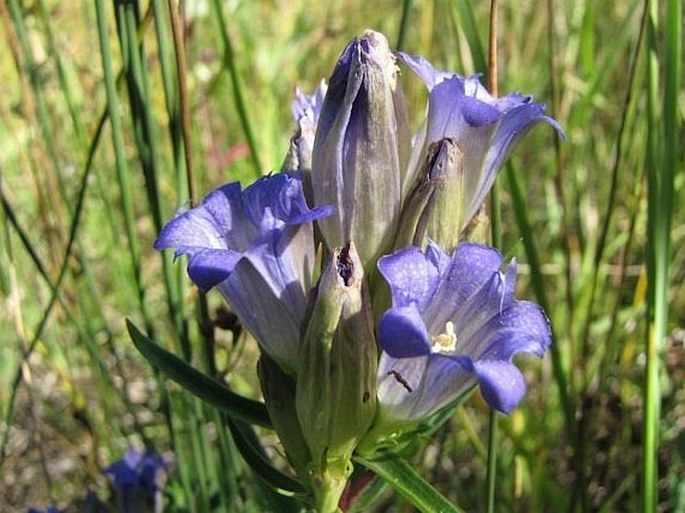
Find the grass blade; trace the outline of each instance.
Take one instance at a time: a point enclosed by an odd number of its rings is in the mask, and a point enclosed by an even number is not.
[[[412,0],[404,0],[403,2],[399,33],[396,46],[397,51],[403,50],[409,24],[410,12],[412,8]]]
[[[140,251],[137,238],[129,172],[124,147],[123,131],[120,118],[120,108],[116,88],[116,82],[112,66],[112,60],[105,15],[103,0],[97,0],[95,4],[97,17],[97,24],[103,68],[109,118],[111,126],[117,177],[121,194],[121,201],[130,258],[139,307],[144,320],[147,331],[151,333],[153,329],[151,320],[148,314],[142,275]]]
[[[53,308],[59,297],[59,291],[64,280],[75,242],[83,210],[86,192],[92,167],[92,160],[99,142],[101,133],[107,118],[103,115],[95,135],[90,149],[86,166],[81,182],[74,209],[74,213],[70,224],[69,237],[64,253],[58,276],[51,291],[50,299],[44,310],[40,321],[28,346],[23,358],[27,359],[33,351],[46,326]],[[0,456],[3,455],[9,439],[9,427],[13,416],[16,393],[23,376],[22,367],[19,366],[12,380],[11,396],[5,419],[6,430],[0,447]],[[6,209],[6,202],[3,201],[3,208]]]
[[[645,371],[642,464],[643,512],[650,513],[657,511],[659,470],[657,462],[661,421],[660,406],[661,399],[660,376],[660,361],[667,332],[668,314],[668,296],[671,254],[671,233],[675,174],[678,163],[678,109],[674,107],[678,101],[682,47],[682,6],[680,1],[668,1],[665,24],[664,55],[664,89],[663,108],[659,111],[658,100],[660,84],[659,67],[659,50],[657,41],[658,19],[658,3],[648,1],[649,8],[647,77],[648,83],[648,113],[649,133],[647,141],[648,191],[648,295],[648,314],[649,322],[646,345],[646,366]]]
[[[219,30],[223,46],[223,64],[228,70],[233,85],[234,99],[248,145],[257,176],[261,175],[264,169],[261,162],[260,154],[248,112],[247,103],[241,79],[235,61],[235,55],[230,37],[223,14],[221,3],[217,0],[213,0],[212,5],[215,18],[218,22]]]

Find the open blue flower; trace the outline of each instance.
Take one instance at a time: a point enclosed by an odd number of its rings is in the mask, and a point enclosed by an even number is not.
[[[304,315],[306,294],[312,286],[312,274],[314,263],[313,221],[329,215],[331,207],[309,208],[305,201],[299,176],[282,173],[260,179],[242,191],[239,182],[226,185],[208,194],[198,207],[180,213],[165,225],[155,243],[155,249],[176,248],[175,256],[189,255],[188,274],[203,292],[216,286],[234,310],[243,324],[255,337],[260,346],[288,372],[294,373],[297,368],[297,349],[299,344],[300,324]]]
[[[523,136],[532,128],[542,122],[548,123],[563,136],[563,132],[557,121],[543,115],[546,105],[534,102],[532,97],[516,93],[497,98],[491,96],[476,75],[465,78],[454,73],[437,70],[424,58],[400,52],[399,56],[425,84],[429,91],[428,111],[425,123],[414,137],[412,157],[409,168],[410,177],[415,175],[423,162],[430,144],[445,138],[453,138],[464,156],[466,210],[463,225],[469,222],[483,203],[503,163]],[[414,183],[411,178],[407,183]]]
[[[509,412],[518,404],[525,392],[524,378],[512,361],[515,354],[525,352],[542,356],[551,343],[549,323],[542,309],[536,304],[515,299],[516,267],[514,261],[501,273],[502,258],[497,250],[467,242],[458,246],[451,257],[434,244],[430,242],[425,252],[411,246],[379,260],[379,270],[390,286],[392,297],[392,308],[383,315],[379,324],[379,343],[384,351],[379,364],[378,379],[378,398],[385,416],[401,420],[417,420],[427,416],[457,399],[477,384],[489,406],[503,412]]]

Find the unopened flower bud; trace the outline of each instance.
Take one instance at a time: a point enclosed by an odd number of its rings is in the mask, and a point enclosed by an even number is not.
[[[400,225],[394,246],[396,250],[408,245],[424,246],[428,238],[448,250],[452,250],[458,242],[465,212],[465,187],[463,154],[453,139],[445,138],[430,145],[423,167],[408,197],[403,209]]]
[[[343,52],[330,79],[328,90],[321,109],[312,156],[312,181],[315,204],[329,204],[334,206],[333,216],[318,224],[329,249],[343,245],[352,239],[357,244],[362,262],[367,269],[374,269],[373,260],[390,247],[394,238],[401,205],[402,174],[410,152],[410,137],[403,97],[398,82],[398,71],[395,59],[384,36],[376,32],[368,31],[361,37],[352,41]]]
[[[303,475],[306,471],[310,458],[309,451],[301,430],[297,416],[295,404],[295,381],[289,376],[270,358],[263,353],[258,361],[257,370],[262,392],[269,415],[277,434],[283,445],[288,459],[298,474]]]
[[[469,221],[462,229],[459,240],[484,244],[491,243],[491,230],[490,219],[487,214],[484,203]]]
[[[301,348],[296,390],[296,407],[300,425],[311,455],[309,474],[315,493],[318,511],[326,513],[334,511],[352,469],[351,456],[358,442],[368,430],[376,411],[376,383],[377,354],[370,300],[364,281],[361,263],[353,244],[334,250],[331,261],[321,276],[316,299]]]

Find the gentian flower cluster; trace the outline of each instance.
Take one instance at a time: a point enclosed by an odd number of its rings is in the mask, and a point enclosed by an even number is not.
[[[456,401],[477,386],[490,407],[506,413],[515,408],[525,393],[525,380],[511,359],[520,352],[542,356],[551,342],[548,320],[539,306],[515,298],[516,262],[505,266],[498,250],[482,245],[487,218],[481,207],[503,162],[528,130],[543,122],[562,132],[556,122],[544,115],[544,106],[521,94],[492,98],[476,76],[466,77],[436,69],[423,58],[391,51],[383,34],[369,31],[346,46],[327,85],[324,81],[311,96],[297,90],[293,111],[297,126],[281,172],[260,179],[243,189],[235,182],[211,192],[198,207],[178,213],[161,231],[155,246],[188,256],[188,275],[203,292],[216,287],[257,342],[262,352],[258,370],[267,408],[292,465],[311,490],[317,511],[334,512],[351,470],[353,452],[383,446],[383,439],[410,428]],[[425,118],[416,133],[411,135],[397,63],[403,63],[422,80],[430,92]],[[323,247],[323,256],[317,264],[316,247]]]

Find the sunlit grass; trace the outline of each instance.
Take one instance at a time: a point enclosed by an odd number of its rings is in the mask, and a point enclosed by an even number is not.
[[[257,397],[254,342],[222,329],[207,330],[207,321],[217,321],[218,298],[210,294],[203,304],[181,266],[151,249],[160,224],[190,200],[231,179],[245,181],[280,168],[292,130],[290,104],[295,84],[308,91],[329,74],[344,43],[367,28],[383,31],[394,45],[400,37],[403,4],[409,4],[403,50],[426,56],[443,69],[486,73],[489,3],[439,0],[420,2],[184,2],[185,69],[180,70],[169,7],[176,2],[73,2],[8,0],[0,5],[0,84],[0,190],[2,194],[0,264],[0,333],[0,438],[2,442],[0,510],[75,500],[90,486],[103,485],[101,469],[134,441],[174,453],[175,463],[167,499],[171,511],[288,511],[294,504],[269,490],[240,459],[226,417],[157,376],[132,346],[123,322],[128,316],[166,347],[249,396]],[[556,143],[550,130],[536,129],[518,149],[500,180],[502,252],[516,257],[523,270],[520,295],[544,304],[555,334],[555,350],[542,363],[524,362],[530,393],[512,416],[499,418],[496,511],[640,511],[657,502],[663,510],[683,511],[685,456],[676,444],[685,434],[677,420],[683,405],[683,335],[685,295],[679,285],[685,275],[685,217],[675,206],[683,197],[682,121],[685,99],[678,80],[682,71],[677,2],[651,4],[656,25],[641,31],[644,2],[499,2],[499,90],[531,92],[563,126],[568,141]],[[475,396],[416,461],[423,475],[466,511],[485,511],[487,410]],[[407,86],[411,112],[419,114],[426,96],[420,85]],[[264,448],[284,466],[274,438]],[[386,492],[377,510],[402,501]],[[656,323],[647,352],[645,340],[652,312]],[[642,409],[645,369],[648,373],[648,409]],[[187,86],[186,118],[178,78]]]

